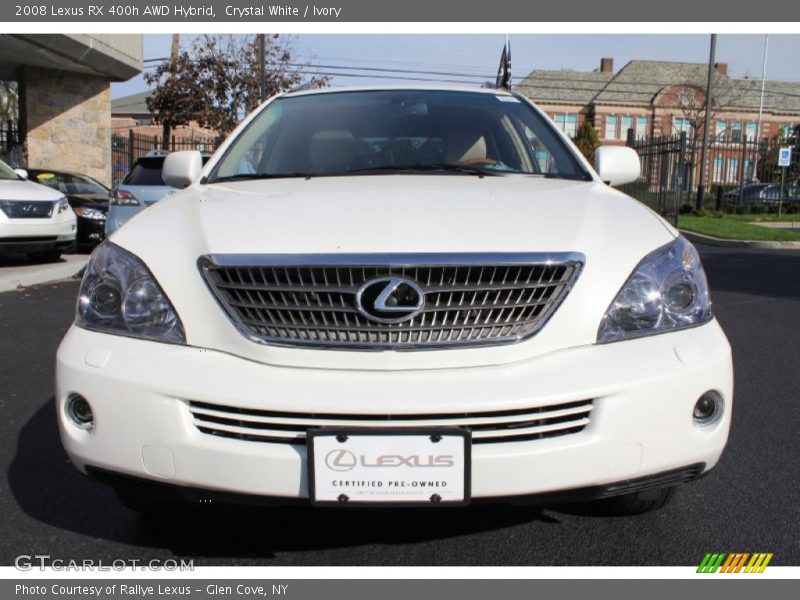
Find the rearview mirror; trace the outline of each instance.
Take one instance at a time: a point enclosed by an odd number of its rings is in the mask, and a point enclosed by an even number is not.
[[[188,186],[198,178],[203,167],[201,153],[195,150],[185,151],[172,152],[165,158],[162,171],[162,178],[165,184],[175,188],[182,189]]]
[[[602,146],[597,149],[595,156],[595,168],[601,180],[611,186],[616,186],[632,182],[640,177],[640,161],[637,152],[631,148],[623,146]]]
[[[15,168],[14,170],[17,175],[24,179],[28,179],[29,175],[26,169],[20,168]]]

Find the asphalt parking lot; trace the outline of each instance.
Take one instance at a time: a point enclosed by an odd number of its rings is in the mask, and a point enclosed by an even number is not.
[[[717,314],[734,347],[737,392],[730,443],[718,467],[709,476],[686,486],[662,511],[633,517],[608,518],[570,507],[527,508],[482,506],[465,509],[418,511],[277,509],[213,510],[153,526],[120,505],[111,490],[80,475],[69,463],[58,439],[53,407],[54,353],[72,318],[78,281],[59,282],[0,294],[0,407],[2,411],[0,509],[4,522],[0,545],[0,564],[10,565],[19,554],[49,554],[52,558],[102,560],[187,558],[203,565],[697,565],[707,551],[774,552],[773,565],[800,565],[800,397],[800,251],[701,248]]]

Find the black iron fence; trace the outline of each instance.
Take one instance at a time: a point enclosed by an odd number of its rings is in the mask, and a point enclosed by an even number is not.
[[[788,138],[759,141],[742,136],[717,136],[709,145],[707,163],[705,207],[719,210],[728,206],[754,202],[754,197],[746,192],[749,184],[758,183],[779,185],[783,177],[785,184],[783,199],[791,202],[800,183],[800,140],[796,134]],[[698,140],[691,137],[685,132],[672,136],[647,139],[635,139],[630,130],[627,142],[639,154],[641,162],[641,175],[637,181],[622,187],[623,191],[645,203],[673,223],[677,223],[677,215],[683,205],[696,204],[700,173],[701,150]],[[779,166],[779,151],[785,147],[793,148],[791,164],[785,168]],[[781,195],[777,189],[764,198],[774,200]]]
[[[0,159],[12,166],[16,167],[24,164],[22,141],[18,124],[14,121],[0,121]]]
[[[688,190],[687,181],[689,174],[687,155],[687,140],[685,132],[677,136],[653,138],[646,140],[636,140],[629,136],[628,145],[636,150],[639,155],[641,164],[641,173],[638,180],[624,186],[623,191],[646,204],[672,223],[677,225],[677,218],[680,207],[687,197]]]
[[[113,133],[111,137],[112,169],[112,178],[114,186],[127,174],[131,167],[137,159],[155,150],[167,149],[171,151],[188,150],[198,150],[204,152],[213,152],[220,143],[220,138],[199,136],[185,137],[172,136],[165,148],[163,142],[163,138],[157,135],[152,136],[139,133],[129,130],[127,134]]]

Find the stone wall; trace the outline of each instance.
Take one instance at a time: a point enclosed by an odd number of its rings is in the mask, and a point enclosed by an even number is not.
[[[110,86],[109,79],[71,72],[50,70],[34,67],[23,67],[20,80],[21,129],[26,132],[25,145],[26,165],[31,168],[41,168],[76,172],[89,175],[107,185],[111,184],[111,156],[110,139],[111,127],[110,104]]]

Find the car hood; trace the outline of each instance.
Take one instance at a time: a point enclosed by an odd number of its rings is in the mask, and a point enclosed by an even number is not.
[[[53,201],[64,196],[59,192],[49,187],[26,180],[20,180],[0,179],[0,199],[5,200],[12,200],[33,201],[37,200],[48,201]]]
[[[67,197],[69,204],[73,207],[80,207],[93,208],[107,213],[109,207],[107,195],[97,194],[68,194]]]
[[[354,366],[343,356],[356,357],[359,368],[419,368],[485,364],[487,353],[493,354],[492,362],[504,362],[595,341],[598,324],[615,294],[644,255],[672,240],[678,234],[647,207],[603,184],[524,176],[477,177],[458,175],[397,175],[249,181],[192,187],[139,214],[110,239],[143,259],[167,292],[183,320],[189,344],[217,348],[266,362],[302,366]],[[585,266],[572,291],[541,332],[521,343],[478,350],[464,349],[437,352],[367,353],[270,347],[250,341],[234,329],[206,287],[196,264],[200,256],[218,254],[297,254],[418,253],[576,252],[585,255]]]

